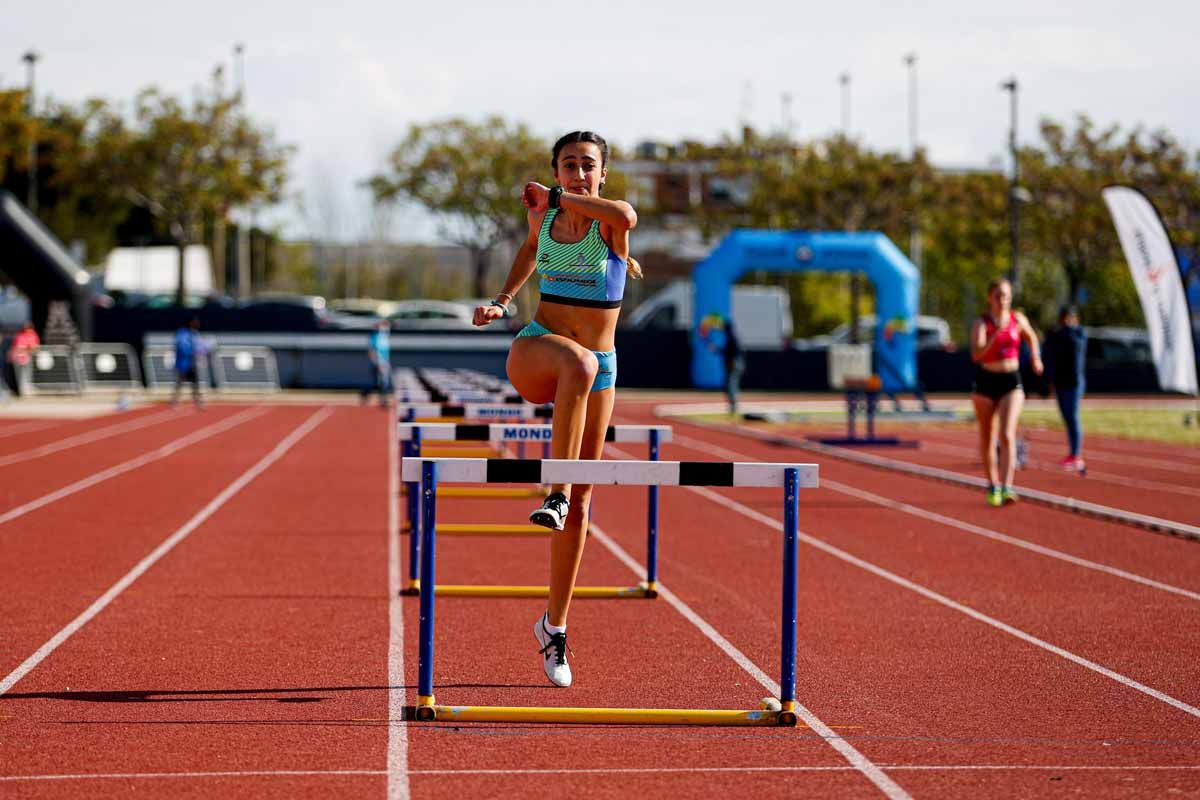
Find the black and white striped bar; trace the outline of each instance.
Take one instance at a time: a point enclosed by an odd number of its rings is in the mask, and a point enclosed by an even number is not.
[[[818,465],[790,463],[594,460],[516,459],[472,459],[404,457],[402,469],[402,481],[420,482],[422,462],[436,462],[438,483],[594,484],[600,485],[783,487],[786,468],[798,469],[798,488],[818,488]]]
[[[399,423],[398,428],[398,437],[401,442],[414,440],[418,434],[421,441],[483,441],[496,442],[551,441],[552,425],[534,424],[508,425],[501,423],[476,424],[434,423]],[[660,444],[671,441],[671,425],[612,425],[607,429],[605,441],[621,443],[649,443],[652,432],[658,431]]]
[[[396,409],[401,419],[411,413],[415,417],[439,418],[452,417],[476,419],[513,419],[526,420],[542,418],[547,419],[553,417],[553,408],[546,406],[536,406],[532,404],[480,403],[471,403],[455,405],[435,403],[398,403]]]

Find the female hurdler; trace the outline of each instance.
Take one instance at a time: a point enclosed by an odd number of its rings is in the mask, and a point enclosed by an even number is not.
[[[476,307],[473,324],[484,325],[505,315],[508,304],[535,270],[539,275],[541,297],[533,321],[517,334],[506,363],[509,380],[527,402],[539,404],[554,402],[551,453],[554,459],[600,459],[615,399],[616,361],[614,337],[627,271],[640,278],[640,268],[629,256],[629,232],[638,221],[630,203],[600,198],[607,171],[608,148],[603,138],[593,132],[577,131],[564,136],[554,144],[551,164],[558,184],[552,188],[533,182],[526,184],[521,200],[528,210],[529,233],[519,249],[504,286],[490,306]],[[592,485],[553,485],[543,505],[531,514],[530,521],[557,531],[551,538],[548,609],[533,625],[546,675],[555,686],[568,687],[573,679],[567,660],[566,629],[568,610],[586,537]]]

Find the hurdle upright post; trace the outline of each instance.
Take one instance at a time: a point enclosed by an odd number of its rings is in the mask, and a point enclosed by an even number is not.
[[[781,668],[780,692],[781,714],[791,714],[791,719],[785,722],[781,715],[781,724],[795,724],[795,687],[797,636],[798,527],[799,471],[795,466],[784,469],[784,516],[782,594]]]
[[[420,610],[419,645],[418,698],[414,714],[417,720],[434,720],[436,713],[433,708],[435,701],[433,686],[435,565],[437,466],[435,461],[423,461],[422,466],[420,491],[422,500]]]
[[[647,533],[646,588],[647,596],[652,597],[657,597],[657,554],[659,511],[659,485],[653,484],[648,487]],[[659,460],[660,437],[658,429],[651,429],[649,433],[649,459],[654,462]]]
[[[420,559],[421,539],[421,527],[419,515],[419,507],[421,491],[419,483],[411,483],[409,487],[409,528],[410,532],[409,553],[409,592],[415,591],[419,584],[420,575],[418,567]],[[421,456],[421,431],[420,426],[412,426],[409,444],[413,457]],[[410,408],[410,417],[412,413]]]

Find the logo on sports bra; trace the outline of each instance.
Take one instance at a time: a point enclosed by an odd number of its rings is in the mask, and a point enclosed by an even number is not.
[[[575,266],[580,267],[588,266],[584,253],[580,252],[577,256],[576,262]]]
[[[560,275],[548,274],[543,276],[544,280],[549,283],[560,282],[576,285],[590,287],[599,285],[599,277],[567,275]]]
[[[538,263],[548,264],[550,260],[548,253],[543,253],[538,256]]]

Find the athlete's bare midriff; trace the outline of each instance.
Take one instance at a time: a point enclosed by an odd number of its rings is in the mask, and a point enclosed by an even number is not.
[[[603,352],[615,349],[615,332],[620,309],[602,309],[582,307],[553,302],[543,297],[539,303],[535,316],[536,321],[554,333],[564,336],[593,351]]]

